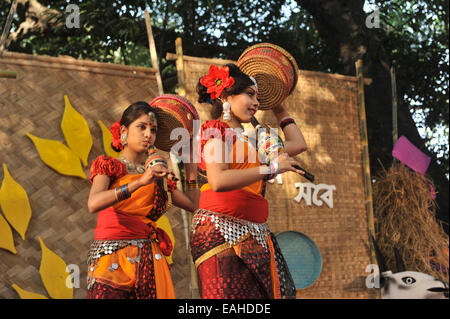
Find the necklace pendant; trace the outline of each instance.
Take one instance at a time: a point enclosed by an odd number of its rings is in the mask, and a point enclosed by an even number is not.
[[[145,168],[142,166],[138,166],[136,169],[138,173],[143,174],[145,172]]]

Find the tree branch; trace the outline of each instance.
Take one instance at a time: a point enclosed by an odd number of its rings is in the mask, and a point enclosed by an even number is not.
[[[61,19],[63,13],[57,10],[48,8],[44,6],[36,0],[18,0],[17,12],[21,20],[23,20],[20,24],[17,30],[11,33],[6,43],[7,48],[12,42],[16,42],[23,38],[29,37],[30,34],[43,34],[50,29],[64,25]]]

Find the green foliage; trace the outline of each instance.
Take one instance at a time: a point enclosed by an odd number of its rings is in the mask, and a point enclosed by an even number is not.
[[[368,1],[378,6],[380,13],[380,27],[378,34],[382,39],[384,47],[388,51],[396,71],[398,96],[406,101],[410,106],[411,111],[418,120],[418,128],[423,129],[429,147],[433,144],[432,152],[436,154],[445,172],[449,171],[448,147],[449,103],[448,95],[449,89],[449,38],[448,32],[449,24],[448,20],[449,4],[447,0],[417,0],[411,1],[397,0],[381,1]],[[440,143],[429,143],[434,139],[440,139]]]
[[[42,33],[31,32],[23,35],[20,40],[11,44],[8,50],[55,56],[69,55],[77,58],[134,65],[151,66],[148,48],[148,42],[143,10],[149,10],[159,58],[160,67],[166,92],[174,91],[176,84],[176,69],[173,62],[165,60],[166,53],[175,51],[174,41],[178,37],[183,38],[183,50],[186,55],[237,59],[242,51],[248,46],[258,42],[271,42],[282,46],[294,56],[302,69],[330,72],[339,72],[341,66],[325,41],[320,37],[312,17],[293,0],[252,1],[204,0],[89,0],[38,0],[43,6],[59,10],[62,14],[59,18],[61,25],[53,24]],[[428,142],[432,139],[437,127],[441,127],[447,135],[447,140],[439,144],[432,150],[440,160],[443,171],[448,173],[448,87],[449,82],[448,57],[449,52],[448,33],[448,0],[370,0],[366,3],[378,6],[381,17],[381,29],[375,30],[396,69],[399,98],[407,102],[415,114],[422,114],[424,127],[429,131]],[[80,28],[67,29],[64,23],[66,16],[65,9],[68,4],[77,4],[80,9]],[[0,1],[0,26],[4,25],[12,0]],[[20,5],[11,31],[16,31],[24,17],[24,12]]]

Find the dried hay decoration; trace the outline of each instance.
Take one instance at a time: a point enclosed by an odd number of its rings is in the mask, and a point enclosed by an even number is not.
[[[430,257],[435,262],[444,266],[448,269],[449,264],[448,253],[448,237],[435,217],[436,202],[431,198],[429,186],[424,181],[421,175],[400,164],[395,163],[388,171],[384,169],[376,178],[374,186],[374,209],[376,240],[385,261],[388,270],[397,271],[394,247],[398,249],[407,270],[422,272],[448,282],[448,273],[441,272],[430,264]]]

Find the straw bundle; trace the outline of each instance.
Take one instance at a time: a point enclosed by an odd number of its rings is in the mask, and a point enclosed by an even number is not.
[[[430,263],[430,259],[448,268],[448,256],[445,252],[448,248],[448,237],[435,219],[436,202],[430,196],[430,188],[424,181],[420,175],[401,164],[394,164],[388,171],[384,170],[376,177],[377,181],[374,185],[375,225],[377,243],[384,257],[388,270],[397,271],[394,248],[398,249],[399,253],[403,260],[406,270],[422,272],[448,282],[448,275],[432,267]]]

